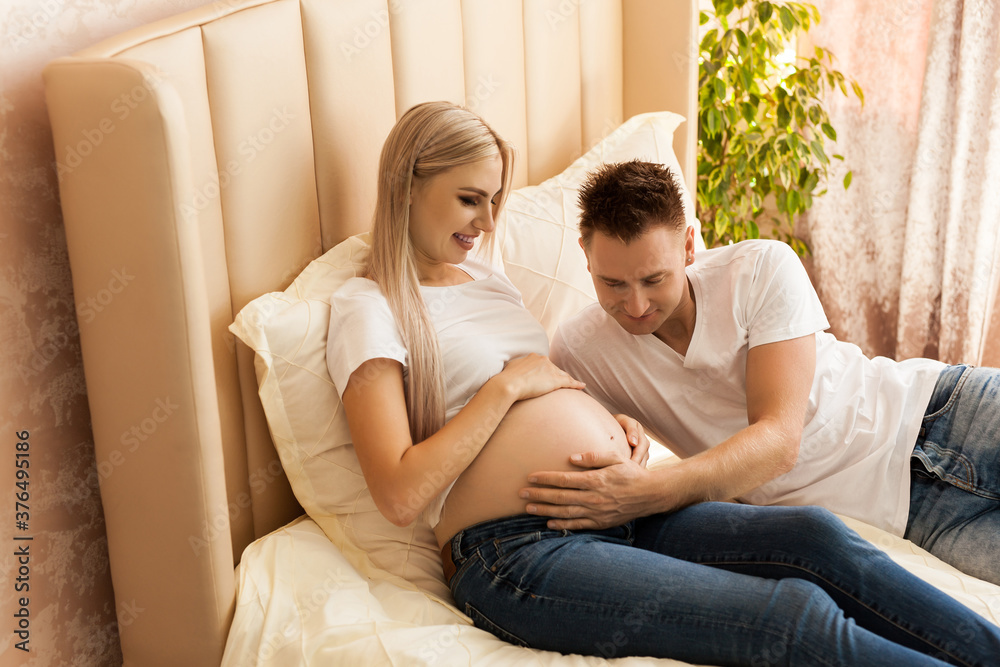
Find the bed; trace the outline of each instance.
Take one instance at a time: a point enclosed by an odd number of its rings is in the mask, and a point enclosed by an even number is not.
[[[420,100],[447,99],[469,105],[519,148],[514,192],[499,228],[495,262],[502,265],[547,330],[594,298],[573,229],[575,188],[588,168],[602,161],[640,157],[674,165],[694,189],[695,118],[697,3],[693,0],[246,0],[215,4],[131,31],[49,64],[44,73],[75,294],[111,294],[99,311],[79,317],[81,339],[116,601],[145,610],[120,631],[125,665],[496,664],[592,665],[604,659],[554,654],[511,646],[477,629],[453,605],[441,578],[436,546],[425,524],[399,530],[379,517],[362,483],[322,356],[329,292],[355,270],[365,253],[379,147],[398,115]],[[963,575],[900,539],[851,521],[856,529],[913,571],[945,589],[994,622],[1000,618],[1000,589]],[[632,657],[615,664],[679,664]]]

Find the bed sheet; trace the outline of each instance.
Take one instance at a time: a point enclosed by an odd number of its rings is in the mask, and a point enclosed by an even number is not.
[[[687,665],[675,660],[643,658],[620,658],[612,660],[534,650],[511,645],[476,627],[448,601],[419,590],[413,584],[373,567],[361,550],[337,549],[312,519],[304,516],[253,543],[246,550],[236,571],[238,591],[236,612],[223,660],[223,666],[367,665],[372,666],[448,665],[452,666],[537,665],[569,667],[611,664],[622,667]],[[1000,624],[1000,587],[966,576],[909,542],[846,517],[844,521],[910,571],[942,589],[994,623]]]

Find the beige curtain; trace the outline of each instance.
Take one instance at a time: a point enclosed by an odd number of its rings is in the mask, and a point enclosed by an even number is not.
[[[938,0],[934,8],[920,116],[920,128],[906,224],[897,352],[902,356],[935,356],[946,361],[981,362],[987,338],[990,310],[997,291],[998,263],[998,230],[1000,226],[1000,0]]]
[[[813,275],[836,335],[859,345],[869,354],[905,358],[924,355],[950,362],[982,363],[991,339],[990,316],[998,287],[1000,208],[1000,0],[908,0],[899,2],[819,0],[823,21],[810,35],[813,42],[829,47],[840,57],[837,66],[862,84],[866,93],[866,107],[836,95],[830,100],[832,121],[838,132],[837,151],[848,157],[832,178],[828,196],[819,199],[803,225],[813,248]],[[837,184],[847,169],[854,169],[854,182],[847,193]]]

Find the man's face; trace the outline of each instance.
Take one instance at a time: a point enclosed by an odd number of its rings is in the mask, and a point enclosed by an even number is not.
[[[617,239],[595,232],[590,241],[589,249],[584,247],[598,299],[602,306],[625,330],[634,335],[652,334],[678,311],[679,306],[687,304],[690,300],[685,269],[694,252],[693,228],[682,232],[660,225],[654,225],[646,233],[629,244],[624,244]]]

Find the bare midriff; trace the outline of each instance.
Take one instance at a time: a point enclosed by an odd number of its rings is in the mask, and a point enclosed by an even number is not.
[[[440,523],[434,529],[440,545],[466,527],[487,520],[525,513],[526,501],[519,497],[519,491],[530,484],[527,480],[530,472],[582,470],[570,464],[569,457],[574,453],[615,451],[627,458],[631,452],[623,431],[616,420],[602,405],[582,391],[573,389],[560,389],[513,405],[476,458],[460,476],[446,499]]]

